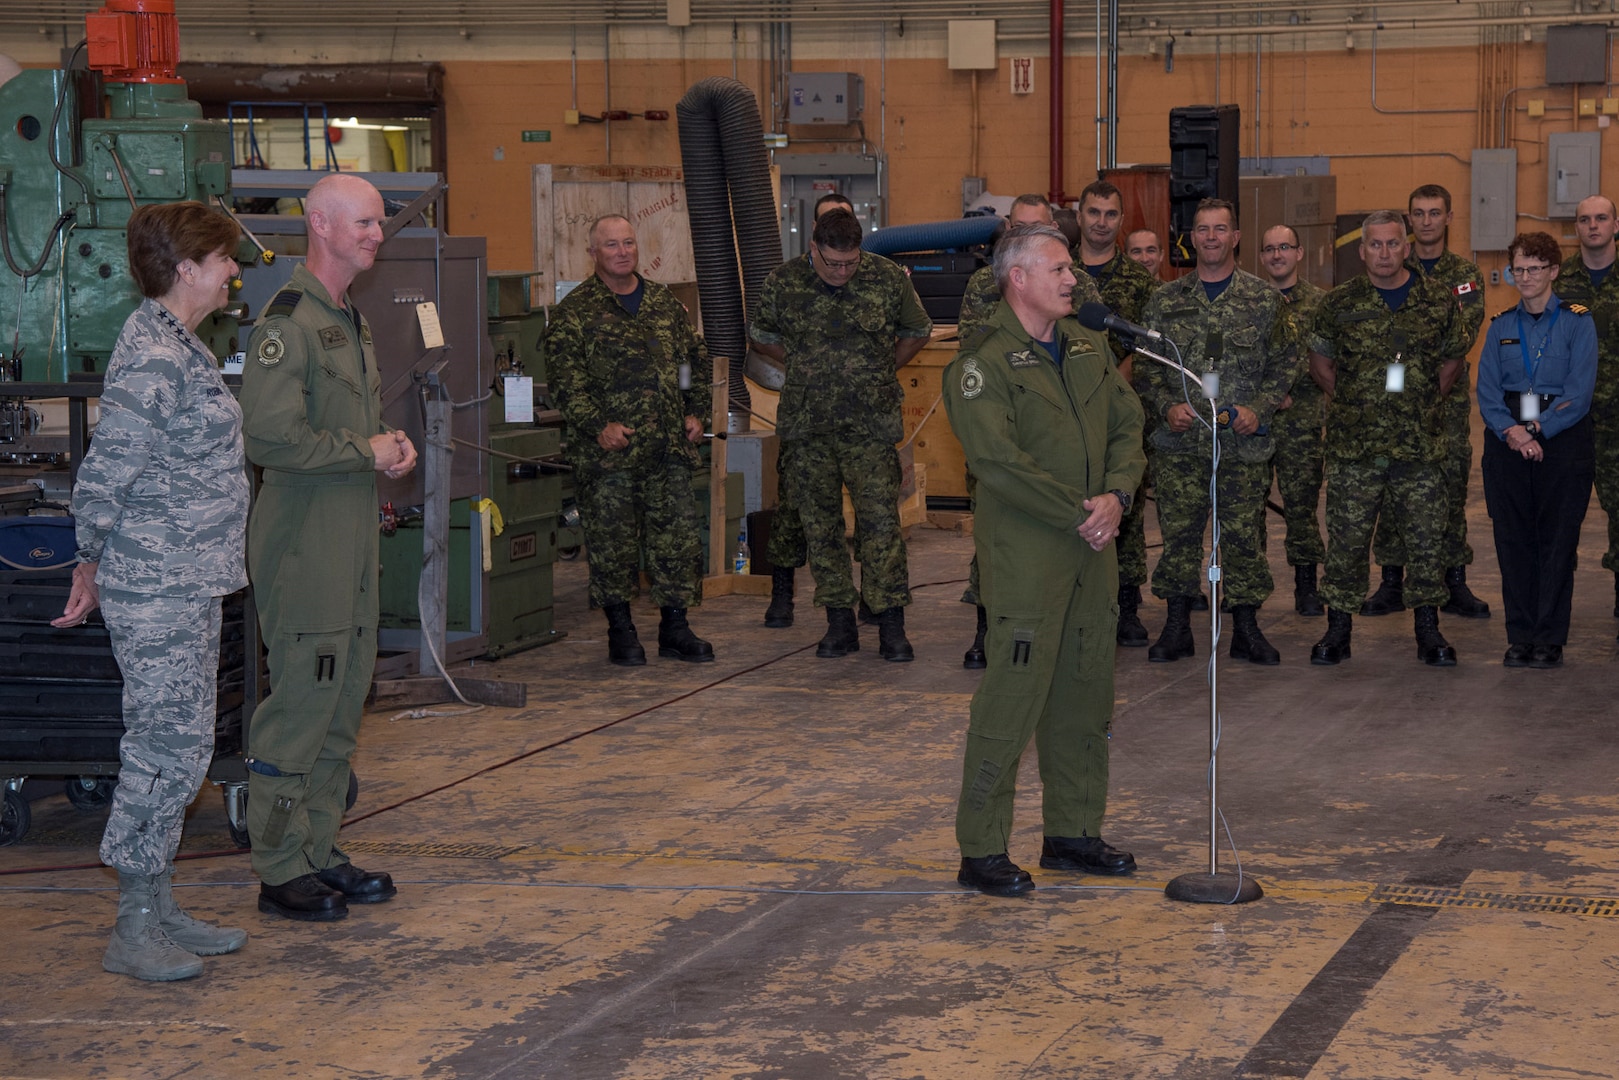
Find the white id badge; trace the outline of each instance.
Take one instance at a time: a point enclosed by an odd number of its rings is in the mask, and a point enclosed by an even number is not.
[[[1519,411],[1519,420],[1525,423],[1538,420],[1540,413],[1540,399],[1538,394],[1529,391],[1520,394]]]
[[[1385,389],[1390,393],[1403,393],[1405,377],[1405,365],[1400,362],[1389,363],[1387,368]]]

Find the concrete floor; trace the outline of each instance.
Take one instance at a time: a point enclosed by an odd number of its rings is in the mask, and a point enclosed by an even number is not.
[[[1295,616],[1275,518],[1271,548],[1279,592],[1261,618],[1285,663],[1270,670],[1221,658],[1223,808],[1244,869],[1264,883],[1265,899],[1239,908],[1175,904],[1161,894],[1169,877],[1208,868],[1206,625],[1197,624],[1198,659],[1150,666],[1142,650],[1120,650],[1108,840],[1135,853],[1141,869],[1132,879],[1075,878],[1034,870],[1039,888],[1027,898],[998,901],[956,887],[952,822],[966,709],[978,676],[960,667],[974,612],[958,602],[971,542],[961,534],[918,528],[912,538],[914,664],[879,662],[871,629],[860,654],[832,662],[813,657],[822,622],[804,603],[794,629],[763,630],[759,597],[715,598],[694,619],[720,652],[717,664],[609,668],[599,614],[586,612],[581,564],[558,565],[558,644],[476,670],[529,684],[531,707],[457,718],[367,719],[357,764],[364,788],[343,842],[360,866],[391,870],[401,895],[332,925],[298,924],[259,914],[247,858],[229,849],[218,792],[206,788],[192,814],[179,881],[193,911],[248,928],[252,940],[190,982],[155,986],[102,972],[99,961],[114,911],[113,875],[102,869],[32,870],[93,862],[101,821],[54,794],[36,801],[33,833],[0,854],[0,1077],[897,1078],[1062,1077],[1567,1078],[1619,1076],[1619,901],[1615,738],[1609,687],[1615,659],[1612,576],[1599,569],[1606,518],[1594,505],[1586,524],[1567,667],[1559,671],[1503,670],[1503,621],[1441,620],[1462,664],[1434,671],[1416,661],[1409,615],[1357,620],[1354,659],[1333,670],[1306,663],[1325,621]],[[1012,854],[1033,870],[1039,850],[1038,779],[1026,757]],[[1500,607],[1489,522],[1474,506],[1475,589]],[[1143,615],[1156,633],[1164,608],[1151,601]]]

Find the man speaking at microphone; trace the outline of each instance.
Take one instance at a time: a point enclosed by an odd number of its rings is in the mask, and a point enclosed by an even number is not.
[[[1234,205],[1222,200],[1204,199],[1195,212],[1192,232],[1197,271],[1161,287],[1147,304],[1142,321],[1179,345],[1185,365],[1195,373],[1218,375],[1220,462],[1217,491],[1224,592],[1234,620],[1230,656],[1263,665],[1278,665],[1281,656],[1258,629],[1257,612],[1274,587],[1263,544],[1265,499],[1270,485],[1268,462],[1274,452],[1268,424],[1302,368],[1278,294],[1261,280],[1235,267],[1235,252],[1240,238]],[[1149,441],[1163,549],[1152,579],[1152,593],[1167,600],[1168,614],[1162,636],[1149,650],[1150,662],[1172,662],[1195,654],[1188,612],[1200,588],[1205,528],[1209,520],[1212,456],[1205,404],[1197,385],[1167,366],[1151,362],[1140,369],[1143,406],[1161,422]]]
[[[968,333],[942,380],[946,410],[978,483],[974,535],[980,570],[980,600],[987,609],[986,671],[972,702],[956,825],[962,859],[957,882],[992,895],[1015,896],[1033,889],[1032,876],[1011,861],[1008,849],[1019,759],[1030,738],[1036,736],[1043,792],[1044,843],[1039,865],[1047,869],[1116,876],[1134,870],[1134,859],[1100,839],[1108,782],[1108,730],[1112,715],[1117,555],[1113,539],[1144,468],[1139,400],[1114,367],[1106,335],[1086,330],[1071,318],[1074,272],[1063,234],[1049,225],[1011,229],[995,250],[994,270],[1004,301],[986,321]]]

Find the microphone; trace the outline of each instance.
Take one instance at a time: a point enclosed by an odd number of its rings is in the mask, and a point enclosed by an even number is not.
[[[1156,331],[1133,323],[1116,315],[1104,304],[1092,301],[1082,305],[1076,314],[1078,321],[1087,328],[1095,330],[1110,330],[1122,336],[1158,341],[1162,340],[1162,334]]]

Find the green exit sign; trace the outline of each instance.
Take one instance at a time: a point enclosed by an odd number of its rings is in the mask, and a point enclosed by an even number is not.
[[[551,132],[548,130],[524,130],[522,133],[522,142],[551,142]]]

